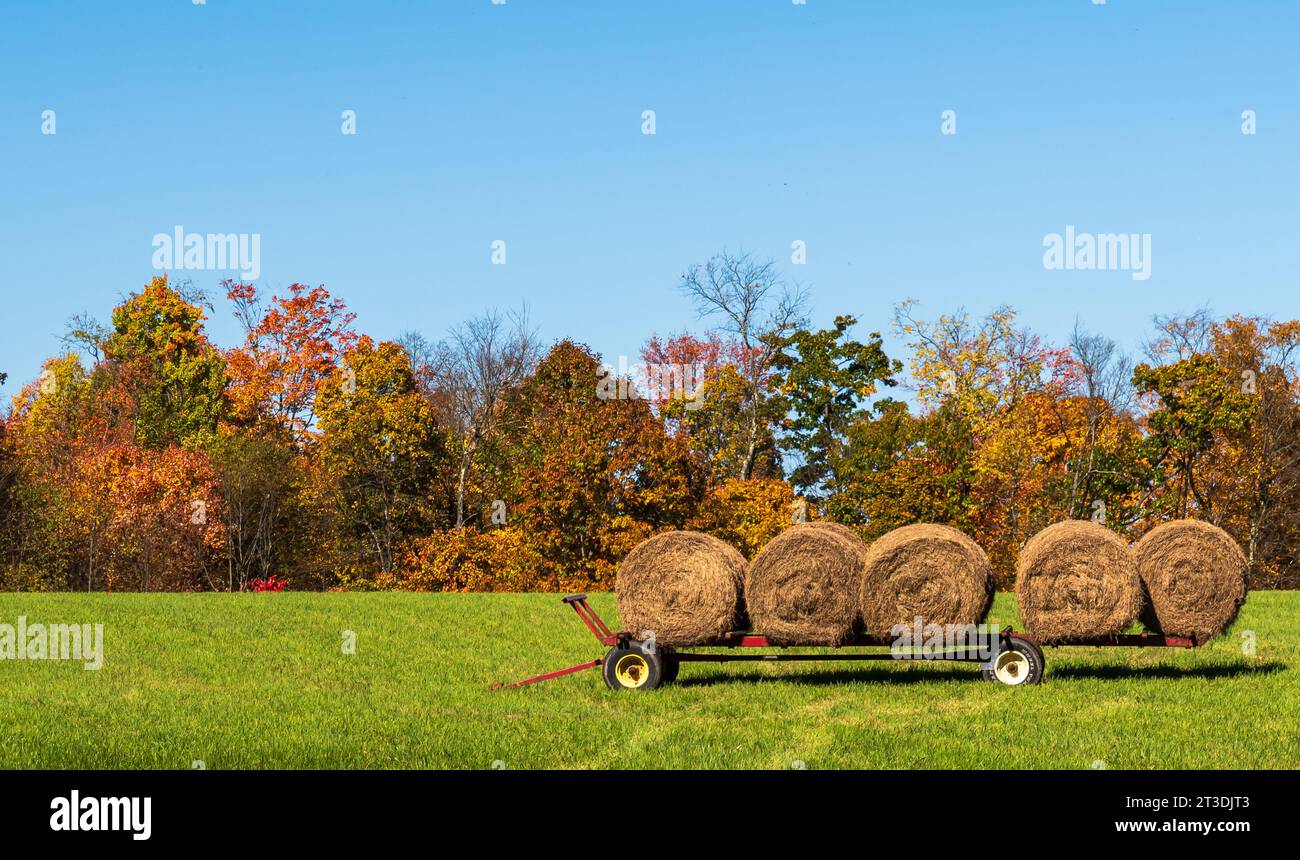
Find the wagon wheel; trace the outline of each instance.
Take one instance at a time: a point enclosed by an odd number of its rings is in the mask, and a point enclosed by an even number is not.
[[[1015,686],[1040,683],[1045,669],[1045,658],[1040,648],[1030,640],[1017,637],[1011,637],[1004,648],[998,652],[991,667],[981,670],[985,680],[996,681],[1009,686]]]
[[[628,640],[625,646],[620,645],[610,649],[603,662],[602,674],[607,685],[611,690],[628,690],[643,691],[655,689],[663,683],[664,675],[664,661],[660,653],[647,647],[637,640]]]
[[[665,684],[675,682],[679,673],[681,662],[673,652],[669,649],[662,649],[663,667],[663,676],[660,684]]]

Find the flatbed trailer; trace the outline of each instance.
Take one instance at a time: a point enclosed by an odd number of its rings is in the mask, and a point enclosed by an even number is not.
[[[649,691],[676,680],[683,663],[905,660],[976,663],[984,679],[1012,686],[1041,683],[1047,663],[1041,646],[1030,636],[1007,627],[992,630],[983,625],[975,626],[975,633],[959,645],[934,648],[912,646],[900,647],[897,639],[862,634],[830,649],[830,653],[790,653],[789,648],[822,646],[777,645],[760,633],[732,632],[717,641],[689,647],[721,649],[707,652],[656,645],[651,637],[640,639],[632,632],[611,630],[588,603],[587,594],[566,595],[561,601],[571,606],[600,644],[610,648],[605,656],[507,684],[493,684],[492,689],[523,687],[600,667],[606,685],[613,690]],[[1049,647],[1063,646],[1192,648],[1202,644],[1193,638],[1141,633],[1082,639],[1059,640],[1048,643]],[[844,650],[863,647],[872,651]]]

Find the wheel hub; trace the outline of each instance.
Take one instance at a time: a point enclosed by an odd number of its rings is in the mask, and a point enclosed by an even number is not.
[[[633,653],[621,656],[615,663],[614,674],[620,685],[629,689],[634,689],[640,687],[646,683],[650,675],[650,668],[647,660],[641,655]]]
[[[1026,682],[1030,676],[1030,662],[1027,656],[1017,651],[1008,650],[1000,653],[994,662],[994,673],[997,680],[1004,684],[1011,685],[1018,685]]]

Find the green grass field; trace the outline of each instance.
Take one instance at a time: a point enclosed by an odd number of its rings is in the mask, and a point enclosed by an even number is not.
[[[512,680],[599,656],[603,651],[557,595],[393,594],[0,595],[0,623],[103,623],[105,665],[95,672],[72,662],[0,660],[0,766],[11,768],[191,768],[196,760],[212,768],[612,768],[856,768],[1300,768],[1300,592],[1254,593],[1231,632],[1199,650],[1048,648],[1048,674],[1043,686],[1014,688],[981,681],[969,665],[841,664],[687,665],[677,684],[649,693],[610,693],[594,670],[521,690],[488,691],[490,682]],[[1002,623],[1017,622],[1013,597],[1000,594],[991,617]],[[613,596],[595,595],[592,604],[613,623]],[[344,630],[355,632],[356,652],[343,653]],[[1255,633],[1256,653],[1243,654],[1244,631]]]

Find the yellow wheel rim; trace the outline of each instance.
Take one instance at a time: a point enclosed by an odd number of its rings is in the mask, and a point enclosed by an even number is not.
[[[614,673],[619,684],[624,688],[633,689],[641,687],[649,680],[650,668],[648,661],[640,654],[631,653],[622,656],[615,662]]]

